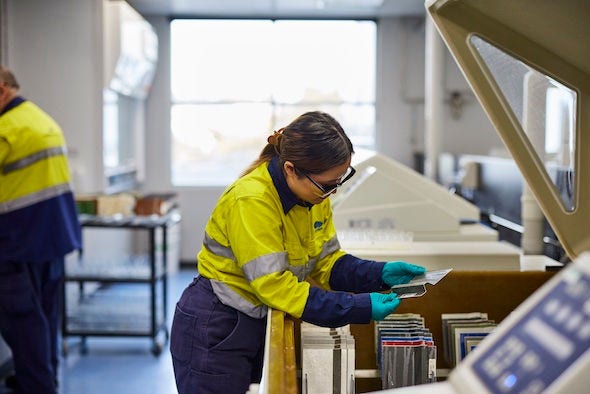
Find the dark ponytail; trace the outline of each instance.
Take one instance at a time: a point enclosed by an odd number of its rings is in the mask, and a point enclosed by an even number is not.
[[[264,162],[270,161],[274,156],[278,156],[281,166],[286,161],[290,161],[299,169],[307,173],[320,173],[346,162],[354,152],[352,143],[339,123],[329,114],[318,111],[304,113],[284,128],[274,132],[268,139],[268,143],[263,149],[259,157],[246,169],[242,175],[247,174]]]

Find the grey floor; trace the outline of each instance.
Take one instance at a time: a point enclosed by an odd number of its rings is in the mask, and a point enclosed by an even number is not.
[[[111,338],[89,337],[87,341],[87,353],[81,355],[78,338],[68,338],[68,356],[62,357],[59,375],[60,385],[59,394],[160,394],[177,393],[169,350],[169,343],[166,343],[162,352],[159,356],[154,356],[152,352],[152,339],[144,337],[135,338],[115,337]],[[177,273],[168,277],[168,328],[170,329],[174,306],[180,295],[197,272],[193,269],[182,269]],[[0,383],[0,394],[8,393]]]

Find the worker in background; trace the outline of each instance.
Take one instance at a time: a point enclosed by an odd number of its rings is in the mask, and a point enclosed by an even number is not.
[[[0,65],[0,333],[12,351],[15,375],[7,378],[6,385],[15,389],[17,393],[32,394],[56,393],[58,362],[58,331],[61,306],[61,286],[64,274],[64,255],[81,247],[81,232],[71,186],[64,137],[58,124],[47,114],[34,104],[18,95],[19,85],[12,72]]]
[[[203,244],[197,258],[198,275],[185,290],[177,304],[171,332],[171,351],[178,393],[245,393],[251,383],[260,383],[265,340],[266,316],[269,307],[283,311],[306,322],[325,327],[337,327],[352,323],[367,323],[371,320],[382,320],[396,309],[400,301],[394,293],[382,293],[393,285],[407,282],[415,276],[425,272],[424,268],[402,262],[379,262],[360,259],[341,250],[333,223],[330,196],[356,172],[350,165],[353,146],[339,123],[331,116],[322,112],[307,112],[271,136],[259,157],[221,196],[206,226]],[[308,276],[316,285],[311,285]]]

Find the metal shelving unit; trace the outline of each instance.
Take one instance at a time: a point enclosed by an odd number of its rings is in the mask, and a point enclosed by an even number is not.
[[[85,215],[79,216],[82,228],[94,228],[140,230],[146,231],[149,238],[148,255],[122,256],[120,260],[112,261],[104,261],[94,260],[80,251],[80,259],[67,263],[63,295],[62,334],[62,354],[68,355],[68,337],[81,337],[81,353],[87,352],[86,338],[90,336],[115,337],[148,337],[152,339],[152,353],[158,357],[169,338],[169,333],[166,325],[167,309],[167,229],[180,221],[180,214],[176,210],[172,210],[165,216],[139,216],[117,219]],[[161,248],[156,244],[156,232],[160,228],[162,233]]]

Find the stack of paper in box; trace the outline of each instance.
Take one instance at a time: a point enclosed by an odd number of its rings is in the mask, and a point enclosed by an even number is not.
[[[118,215],[125,217],[128,217],[132,215],[135,204],[135,197],[128,193],[118,193],[120,194],[108,195],[101,195],[97,197],[97,216],[110,217]]]
[[[355,352],[355,343],[348,326],[337,328],[325,328],[302,322],[301,327],[302,367],[302,394],[317,394],[350,393],[354,392]]]
[[[488,320],[488,313],[476,312],[470,313],[450,313],[441,315],[444,356],[450,366],[456,366],[470,352],[496,327],[496,323],[492,320]]]
[[[436,381],[436,350],[431,333],[424,325],[424,318],[416,314],[391,314],[383,321],[375,322],[376,354],[380,369],[383,389],[403,387],[434,382]]]

